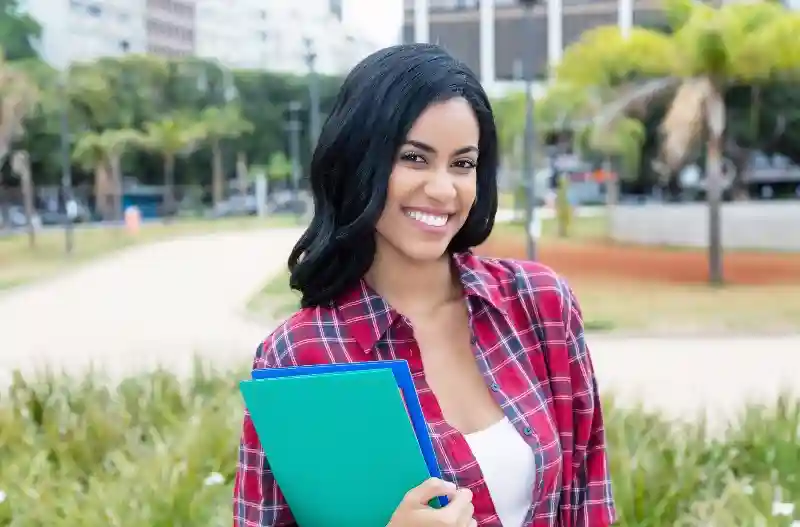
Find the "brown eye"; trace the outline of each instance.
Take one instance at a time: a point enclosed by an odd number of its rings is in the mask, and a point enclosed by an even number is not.
[[[406,152],[401,155],[401,160],[409,162],[414,163],[424,162],[424,159],[419,155],[413,152]]]
[[[455,166],[462,169],[469,170],[475,169],[477,166],[476,162],[468,159],[462,159],[464,160],[459,160],[454,163],[454,167]]]

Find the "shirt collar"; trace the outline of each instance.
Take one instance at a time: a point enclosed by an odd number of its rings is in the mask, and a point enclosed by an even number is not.
[[[362,279],[356,285],[342,295],[336,302],[336,308],[342,322],[346,324],[348,331],[365,353],[370,353],[375,344],[395,322],[401,315],[394,309]],[[483,261],[469,250],[465,252],[454,254],[452,259],[467,297],[478,298],[504,313],[505,304],[499,290],[499,282],[495,275],[489,271]]]

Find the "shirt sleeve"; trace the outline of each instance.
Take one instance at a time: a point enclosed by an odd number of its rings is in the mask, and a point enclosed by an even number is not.
[[[249,412],[245,411],[233,495],[233,527],[287,527],[297,525],[283,495],[274,478],[253,425]],[[270,351],[262,344],[257,349],[254,367],[262,367],[269,364],[268,356]]]
[[[573,291],[563,283],[565,303],[564,310],[567,349],[569,360],[573,399],[573,476],[569,506],[572,510],[572,527],[606,527],[612,525],[616,517],[608,466],[603,415],[593,365],[586,342],[581,309]]]

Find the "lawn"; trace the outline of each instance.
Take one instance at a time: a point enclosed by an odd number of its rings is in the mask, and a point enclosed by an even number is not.
[[[605,243],[606,223],[604,217],[574,218],[569,239],[558,239],[555,220],[545,220],[539,247],[539,258],[567,278],[581,301],[588,330],[659,334],[780,333],[800,331],[800,255],[737,252],[726,254],[726,271],[733,284],[720,288],[711,288],[704,283],[706,272],[704,251],[676,248],[646,248],[621,246]],[[254,296],[248,307],[259,318],[271,321],[282,319],[297,308],[297,295],[289,290],[285,272],[270,279],[261,292]],[[489,241],[477,250],[483,254],[502,257],[525,258],[524,231],[517,224],[499,224]]]
[[[707,267],[705,251],[685,248],[647,248],[606,243],[605,218],[575,218],[570,238],[560,240],[556,235],[555,221],[545,220],[538,250],[539,259],[567,278],[580,299],[588,329],[627,331],[643,333],[764,333],[800,331],[800,255],[741,251],[725,253],[725,271],[729,284],[719,289],[706,285]],[[482,254],[500,257],[525,258],[524,230],[518,224],[499,225],[489,241],[477,250]]]
[[[78,228],[74,230],[75,243],[72,255],[66,255],[64,231],[60,229],[40,231],[37,235],[35,249],[29,249],[27,236],[23,234],[0,236],[0,291],[12,287],[50,276],[61,271],[103,255],[131,246],[183,236],[207,233],[297,225],[293,216],[281,216],[264,219],[256,218],[239,218],[208,220],[198,219],[183,219],[168,223],[145,223],[137,235],[128,234],[123,228]]]
[[[0,393],[0,527],[58,527],[223,526],[231,523],[231,487],[235,472],[243,406],[235,384],[246,372],[221,372],[198,368],[195,377],[185,382],[163,371],[125,380],[116,388],[98,377],[71,378],[58,376],[18,379],[8,393]],[[618,527],[687,527],[796,526],[800,516],[800,455],[797,448],[797,431],[800,427],[800,401],[785,399],[768,406],[743,407],[741,425],[711,439],[702,422],[674,423],[660,414],[614,405],[612,394],[605,394],[605,420],[610,468],[619,516]]]

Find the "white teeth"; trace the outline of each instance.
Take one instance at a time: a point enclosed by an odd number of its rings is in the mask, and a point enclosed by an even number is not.
[[[413,211],[406,211],[406,215],[410,217],[427,225],[435,227],[441,227],[445,225],[448,219],[448,215],[434,215],[412,210]]]

